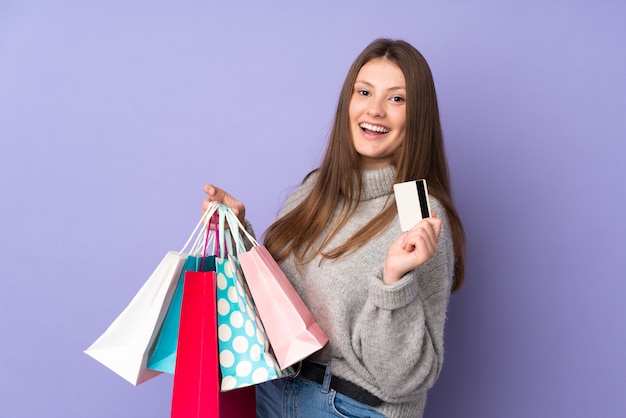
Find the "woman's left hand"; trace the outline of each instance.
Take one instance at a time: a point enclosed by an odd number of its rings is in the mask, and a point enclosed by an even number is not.
[[[383,276],[383,282],[388,285],[392,284],[400,280],[403,275],[428,261],[434,255],[438,248],[438,238],[441,231],[442,220],[436,217],[434,210],[430,218],[424,218],[411,229],[403,234],[394,241],[388,251],[386,259],[385,268]]]

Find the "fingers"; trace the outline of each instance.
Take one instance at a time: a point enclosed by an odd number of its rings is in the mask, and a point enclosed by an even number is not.
[[[441,231],[442,225],[442,220],[436,217],[436,212],[435,214],[434,210],[433,212],[435,216],[427,219],[426,222],[428,222],[432,227],[437,239],[438,239],[439,236]]]
[[[423,255],[423,258],[428,259],[434,254],[435,254],[438,248],[438,244],[436,238],[425,230],[423,230],[417,233],[408,235],[404,239],[402,245],[402,249],[411,253]]]
[[[214,201],[229,206],[235,215],[243,222],[245,215],[245,207],[243,203],[233,197],[222,189],[211,184],[205,184],[203,189],[207,196],[203,202],[201,210],[206,211],[210,203]]]
[[[432,212],[432,217],[423,219],[411,229],[398,237],[391,246],[388,251],[383,276],[383,283],[388,284],[396,282],[406,273],[427,262],[438,250],[438,239],[441,232],[442,220],[436,217],[436,213]]]
[[[203,190],[207,195],[207,197],[203,200],[202,207],[202,212],[204,213],[208,208],[210,203],[213,201],[217,200],[215,197],[217,193],[217,188],[214,186],[210,184],[205,184],[203,188]]]
[[[240,203],[233,198],[227,193],[222,189],[211,184],[205,184],[203,189],[207,196],[203,203],[203,207],[205,210],[209,203],[213,201],[224,204],[228,206],[237,206],[233,203]]]
[[[402,248],[408,251],[415,251],[416,249],[425,250],[426,252],[434,254],[438,247],[437,243],[441,229],[442,221],[438,218],[433,217],[423,219],[410,230],[405,233],[402,242]]]
[[[205,184],[203,188],[204,191],[208,196],[209,201],[217,201],[221,203],[225,203],[223,201],[226,194],[223,190],[211,184]]]

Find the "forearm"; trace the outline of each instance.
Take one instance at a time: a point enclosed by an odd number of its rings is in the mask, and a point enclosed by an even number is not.
[[[364,307],[353,337],[353,346],[356,353],[371,375],[377,387],[389,397],[394,398],[430,388],[440,372],[443,359],[443,330],[448,299],[447,284],[443,284],[441,291],[426,298],[417,285],[418,278],[413,275],[408,275],[390,289],[377,289],[381,284],[371,284],[373,295]]]

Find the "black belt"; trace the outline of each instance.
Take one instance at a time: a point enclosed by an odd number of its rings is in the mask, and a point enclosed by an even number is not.
[[[382,400],[368,391],[349,381],[333,375],[330,382],[330,388],[357,401],[373,407],[379,406],[382,402]],[[306,361],[302,361],[301,367],[297,376],[301,377],[307,380],[323,385],[325,374],[325,365]]]

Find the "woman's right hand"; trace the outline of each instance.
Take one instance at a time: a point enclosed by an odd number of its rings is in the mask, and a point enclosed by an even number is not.
[[[203,202],[202,209],[204,213],[208,206],[211,201],[215,201],[223,204],[230,207],[232,211],[236,214],[240,221],[243,223],[245,218],[245,207],[243,203],[234,198],[229,194],[222,189],[215,186],[211,184],[204,184],[204,191],[207,195],[207,197]]]

